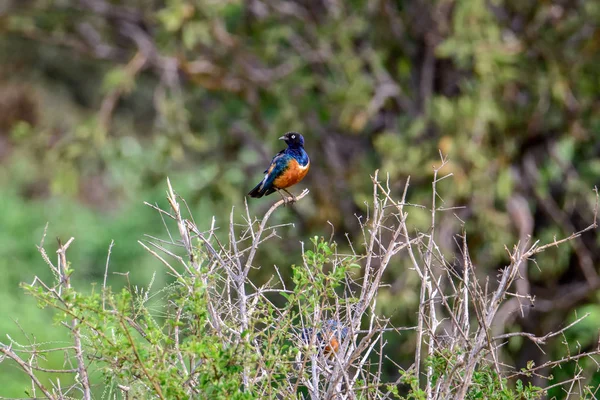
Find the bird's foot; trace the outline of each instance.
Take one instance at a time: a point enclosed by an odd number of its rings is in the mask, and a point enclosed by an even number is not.
[[[298,199],[292,194],[288,191],[284,189],[281,189],[290,197],[285,197],[280,191],[280,193],[284,202],[284,206],[288,205],[286,204],[291,204],[295,203]]]
[[[283,205],[286,206],[289,204],[290,205],[296,202],[297,201],[296,197],[285,197],[283,198],[284,202]]]

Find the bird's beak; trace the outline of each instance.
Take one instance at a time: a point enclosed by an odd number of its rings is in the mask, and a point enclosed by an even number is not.
[[[285,136],[283,136],[278,139],[280,140],[285,140],[286,139]]]

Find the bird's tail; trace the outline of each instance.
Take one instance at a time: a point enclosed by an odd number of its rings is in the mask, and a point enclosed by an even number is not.
[[[252,189],[248,194],[248,196],[255,198],[259,198],[265,195],[265,191],[261,189],[263,189],[263,182],[260,182],[257,186]]]
[[[277,190],[273,187],[268,187],[261,182],[248,193],[248,196],[255,198],[259,198],[273,193]]]

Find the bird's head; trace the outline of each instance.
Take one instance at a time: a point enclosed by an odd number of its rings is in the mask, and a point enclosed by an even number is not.
[[[293,148],[296,147],[300,147],[304,146],[304,140],[303,136],[299,133],[295,132],[289,132],[278,139],[283,140],[284,140],[288,146]]]

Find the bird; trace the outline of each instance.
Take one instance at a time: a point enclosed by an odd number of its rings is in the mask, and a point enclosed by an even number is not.
[[[335,320],[329,319],[324,322],[322,328],[316,331],[316,345],[327,355],[332,353],[337,353],[343,340],[347,337],[348,331],[348,327],[345,327]],[[312,336],[314,335],[314,330],[311,328],[304,328],[302,331],[301,338],[305,344],[310,344]]]
[[[287,148],[276,154],[272,160],[268,168],[264,171],[265,175],[262,181],[253,188],[247,195],[254,198],[259,198],[278,191],[286,203],[288,200],[281,194],[280,190],[282,190],[292,197],[292,202],[296,200],[295,196],[290,193],[286,189],[300,182],[306,175],[310,167],[310,159],[304,148],[304,138],[299,132],[288,132],[278,139],[286,141]]]

